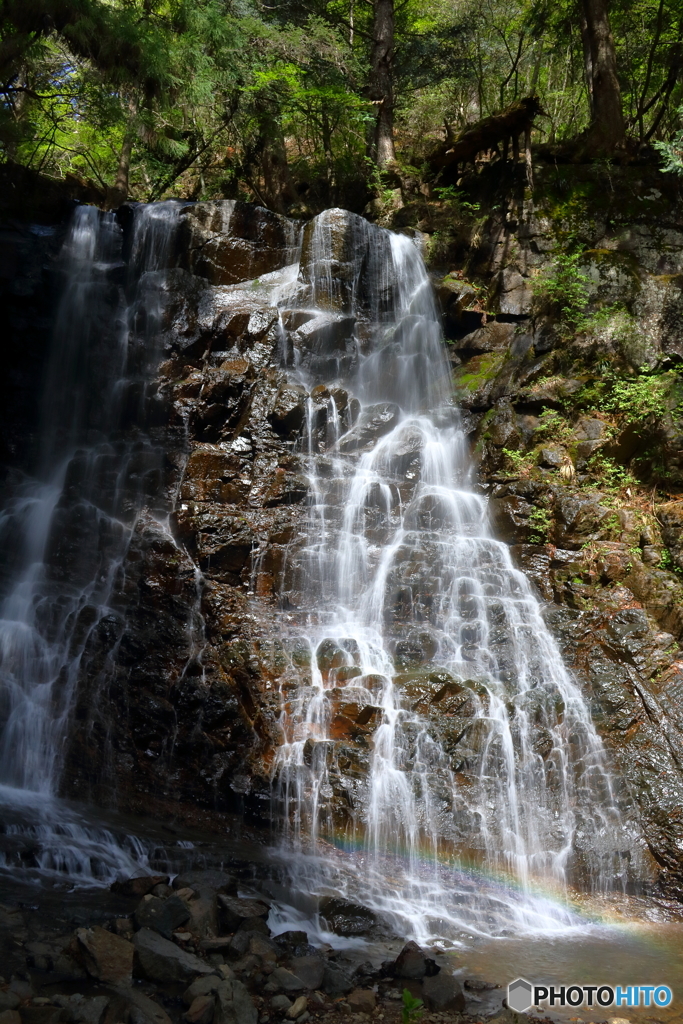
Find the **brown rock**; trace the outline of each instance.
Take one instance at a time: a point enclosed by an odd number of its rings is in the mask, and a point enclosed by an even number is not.
[[[200,995],[195,998],[188,1009],[183,1016],[186,1021],[190,1024],[209,1024],[213,1018],[215,1003],[213,996],[209,995]]]
[[[6,1010],[1,1012],[0,1013],[0,1024],[22,1024],[22,1020],[18,1011],[14,1010]]]
[[[99,926],[89,929],[78,929],[76,933],[79,944],[82,949],[86,968],[91,975],[101,981],[114,984],[129,983],[132,977],[133,956],[134,950],[131,943]]]
[[[463,1012],[465,1008],[465,997],[459,981],[451,975],[442,971],[438,974],[424,979],[423,984],[423,997],[428,1009],[436,1011],[454,1011]]]
[[[374,991],[370,989],[361,989],[359,988],[352,991],[347,997],[347,1001],[353,1012],[360,1012],[368,1014],[372,1013],[376,1007],[376,996]]]

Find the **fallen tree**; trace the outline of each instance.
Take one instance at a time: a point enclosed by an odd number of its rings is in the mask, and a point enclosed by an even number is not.
[[[530,96],[516,101],[501,112],[482,119],[469,127],[455,137],[447,126],[447,139],[433,150],[427,161],[432,172],[443,179],[446,171],[448,178],[457,177],[459,166],[474,163],[479,153],[500,149],[502,160],[507,161],[508,148],[511,140],[514,161],[519,160],[519,138],[523,134],[529,176],[531,171],[530,137],[535,117],[544,114],[538,97]]]

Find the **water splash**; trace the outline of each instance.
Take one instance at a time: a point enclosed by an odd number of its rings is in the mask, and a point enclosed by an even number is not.
[[[539,881],[562,892],[568,880],[597,890],[624,882],[621,850],[628,846],[602,746],[581,691],[566,669],[525,576],[513,567],[508,547],[489,535],[485,498],[472,489],[471,470],[428,276],[415,243],[341,211],[326,211],[304,236],[297,299],[309,317],[292,334],[291,375],[309,391],[305,453],[311,496],[307,533],[291,547],[283,587],[291,645],[307,668],[292,669],[283,686],[282,741],[276,758],[274,793],[290,839],[306,851],[305,884],[315,891],[343,890],[421,938],[504,933],[511,928],[554,931],[573,926],[571,913],[533,891]],[[356,856],[351,872],[343,857],[330,858],[327,843],[342,832],[351,846],[362,836],[362,856]],[[480,880],[490,874],[506,875],[513,883],[502,896]],[[477,885],[452,860],[479,868]]]

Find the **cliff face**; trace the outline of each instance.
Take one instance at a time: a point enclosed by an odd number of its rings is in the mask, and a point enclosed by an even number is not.
[[[496,529],[539,592],[548,622],[590,702],[595,721],[637,805],[640,828],[667,891],[683,895],[683,661],[679,659],[683,558],[676,493],[683,474],[678,366],[683,350],[677,312],[683,307],[683,215],[672,200],[624,178],[604,206],[565,190],[559,201],[554,178],[544,187],[540,176],[534,198],[513,195],[474,216],[467,209],[421,204],[393,215],[397,223],[426,230],[444,316],[456,387]],[[281,368],[295,347],[313,361],[332,339],[336,360],[348,358],[352,324],[341,306],[320,317],[274,307],[274,276],[293,260],[299,227],[269,212],[230,202],[185,207],[180,219],[175,267],[168,279],[163,326],[164,357],[154,384],[154,431],[165,451],[161,502],[139,514],[126,558],[117,576],[110,614],[99,622],[84,651],[62,788],[70,796],[193,821],[238,808],[265,820],[270,809],[273,754],[280,741],[278,717],[311,653],[283,632],[288,600],[296,604],[297,577],[288,576],[288,546],[303,529],[309,488],[300,455],[302,429],[309,422],[323,451],[330,393],[308,394]],[[6,261],[20,388],[2,412],[13,446],[6,460],[22,466],[28,459],[51,306],[44,273],[56,251],[56,237],[16,228],[25,259]],[[367,768],[373,717],[340,699],[335,722],[335,762],[347,780],[346,797],[334,796],[333,812],[341,824],[352,812],[353,786]],[[471,709],[437,680],[423,680],[414,698],[432,718],[435,699],[454,736],[467,726]],[[562,291],[578,279],[593,301],[568,320]],[[560,290],[548,286],[563,270],[556,256],[578,237],[580,256]],[[339,416],[352,423],[352,401],[340,388],[334,400]],[[350,257],[341,245],[334,271],[343,282]],[[334,649],[317,659],[323,673],[335,666]]]

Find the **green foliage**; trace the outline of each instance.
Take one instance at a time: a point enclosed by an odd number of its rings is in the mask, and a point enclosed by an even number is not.
[[[513,473],[518,474],[527,474],[533,463],[533,454],[519,450],[515,450],[503,448],[502,453],[511,464]]]
[[[75,173],[109,189],[124,168],[132,198],[146,200],[176,194],[192,198],[241,197],[300,214],[331,204],[362,210],[373,194],[387,204],[399,181],[377,178],[369,146],[379,102],[370,89],[374,3],[345,0],[284,0],[272,5],[249,0],[6,0],[0,7],[0,156],[59,178]],[[534,91],[540,96],[544,111],[533,140],[552,143],[580,135],[590,118],[579,16],[574,0],[457,0],[396,0],[395,47],[392,64],[398,176],[404,191],[417,196],[425,160],[446,131],[454,132]],[[659,148],[667,171],[683,173],[683,134],[677,109],[683,99],[676,63],[680,46],[680,0],[611,0],[610,9],[625,115],[636,140]],[[558,201],[557,218],[566,252],[557,255],[552,271],[538,281],[537,300],[557,316],[566,335],[586,327],[586,291],[577,254],[592,184],[584,182]],[[479,204],[452,184],[442,184],[435,192],[455,218],[472,219],[480,213]],[[445,241],[445,233],[434,241],[435,252]]]
[[[534,301],[541,311],[555,315],[564,334],[571,334],[585,327],[588,321],[586,313],[589,302],[587,289],[590,279],[581,271],[582,253],[559,253],[555,257],[549,267],[542,272],[536,280],[534,288]]]
[[[539,417],[539,423],[534,432],[535,438],[539,440],[545,440],[550,439],[558,441],[569,441],[573,439],[573,434],[571,426],[565,417],[557,410],[550,408],[546,408],[541,413]]]
[[[422,1017],[424,1010],[424,1005],[422,1000],[413,996],[408,989],[404,988],[402,995],[402,1009],[401,1014],[402,1024],[415,1024]]]
[[[668,548],[664,548],[658,567],[661,569],[671,572],[683,577],[683,570],[675,561]]]
[[[628,469],[603,453],[598,451],[592,455],[588,462],[588,467],[591,475],[597,479],[599,486],[615,490],[636,486],[638,482]]]
[[[481,209],[481,204],[476,202],[471,202],[465,198],[464,192],[453,185],[439,187],[435,187],[434,192],[440,201],[445,203],[457,213],[473,214],[478,213]]]
[[[547,541],[550,528],[552,524],[552,519],[548,510],[544,508],[534,507],[529,515],[528,520],[530,528],[529,541],[534,544],[541,544]]]
[[[577,397],[577,404],[616,414],[624,423],[639,427],[645,427],[648,421],[661,419],[666,414],[672,403],[679,380],[675,370],[660,372],[651,372],[645,368],[638,374],[630,377],[619,374],[610,368],[606,368],[601,377],[584,387]]]
[[[683,177],[683,129],[677,131],[669,141],[658,140],[653,143],[654,147],[662,155],[662,170],[666,173],[672,173]],[[679,118],[683,119],[683,106],[678,111]]]

